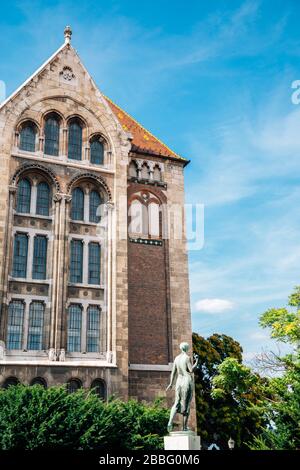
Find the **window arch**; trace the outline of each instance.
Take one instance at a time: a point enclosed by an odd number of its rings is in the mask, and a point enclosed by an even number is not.
[[[87,342],[86,340],[87,348],[87,352],[99,352],[100,348],[100,308],[95,305],[89,305],[87,313]]]
[[[16,377],[8,377],[4,382],[2,386],[4,389],[8,389],[11,386],[15,386],[21,383],[20,382]]]
[[[71,304],[68,310],[68,321],[67,344],[67,352],[81,352],[81,342],[82,320],[82,309],[81,305],[77,304]]]
[[[100,206],[102,201],[99,192],[93,189],[90,193],[89,202],[89,221],[97,223],[100,222],[101,217],[100,216]]]
[[[160,236],[160,209],[159,205],[156,201],[154,202],[150,202],[148,206],[149,229],[149,235],[156,238]]]
[[[136,162],[132,160],[129,165],[129,176],[134,178],[138,177],[138,170]]]
[[[57,156],[59,155],[59,138],[60,124],[60,120],[59,116],[54,113],[51,113],[46,117],[44,130],[45,138],[44,153],[48,155]]]
[[[34,301],[30,304],[29,313],[28,335],[27,344],[27,350],[42,350],[43,336],[44,314],[45,307],[43,303],[39,301]]]
[[[47,384],[46,380],[42,377],[36,377],[31,381],[30,385],[32,386],[37,385],[43,386],[41,387],[47,388]]]
[[[48,184],[47,183],[43,181],[38,184],[37,189],[36,213],[36,214],[40,215],[49,216],[50,198],[50,188]]]
[[[130,235],[140,235],[148,238],[160,238],[162,235],[162,219],[160,202],[158,198],[149,192],[142,192],[134,195],[133,199],[129,206],[128,217],[129,215],[129,225],[128,230]]]
[[[77,187],[72,192],[71,213],[71,218],[74,220],[84,221],[84,193],[82,189]]]
[[[36,140],[37,128],[35,124],[31,121],[26,121],[22,126],[20,133],[20,143],[19,147],[21,151],[22,150],[30,152],[35,152],[36,148]]]
[[[80,380],[76,378],[77,379],[70,379],[67,383],[67,387],[68,393],[73,393],[79,390],[82,386],[82,384]]]
[[[91,389],[100,399],[105,400],[106,400],[107,392],[106,383],[101,379],[96,379],[92,382],[91,387]]]
[[[141,178],[145,180],[149,179],[149,172],[150,174],[149,168],[147,163],[145,162],[142,166],[141,174]]]
[[[8,310],[7,338],[7,349],[12,350],[18,350],[22,349],[23,330],[24,312],[25,308],[24,303],[20,300],[14,300],[10,302]]]
[[[69,124],[68,133],[68,157],[69,159],[80,160],[82,159],[82,126],[81,122],[77,119],[72,119]]]
[[[162,181],[162,176],[160,167],[157,165],[155,165],[153,173],[153,177],[154,181],[158,181],[158,182]]]
[[[23,178],[18,182],[17,189],[17,203],[16,208],[17,212],[24,213],[30,213],[31,193],[31,184],[29,180],[27,178]]]
[[[90,143],[90,155],[91,163],[101,165],[103,165],[104,161],[104,146],[103,142],[99,136],[95,136],[97,137],[93,137]]]

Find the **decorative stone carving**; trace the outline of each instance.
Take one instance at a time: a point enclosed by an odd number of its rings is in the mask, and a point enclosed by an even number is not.
[[[65,349],[61,349],[60,352],[59,356],[59,360],[60,362],[64,362],[65,360]]]
[[[56,355],[56,350],[54,348],[50,348],[48,353],[48,357],[49,361],[56,361],[57,356]]]
[[[4,341],[1,340],[0,343],[0,361],[3,360],[4,360],[5,356],[5,345]]]
[[[67,66],[66,65],[60,73],[61,78],[64,78],[62,79],[68,82],[72,82],[70,81],[74,80],[75,76],[71,68],[72,67]]]

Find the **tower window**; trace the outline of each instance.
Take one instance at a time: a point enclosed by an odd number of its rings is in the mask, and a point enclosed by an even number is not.
[[[28,151],[29,152],[33,152],[35,151],[36,141],[36,134],[37,130],[35,124],[31,122],[26,122],[23,126],[20,132],[20,150]]]
[[[46,119],[44,132],[45,134],[45,142],[44,153],[48,155],[57,156],[59,155],[59,120],[58,116],[52,114]]]
[[[82,310],[80,305],[74,304],[69,306],[68,313],[68,321],[67,344],[67,352],[80,352],[81,348],[81,340],[82,318]]]
[[[104,148],[103,143],[99,140],[98,136],[91,141],[90,146],[91,163],[101,165],[103,165],[104,161]]]
[[[22,347],[23,325],[24,315],[24,303],[20,300],[14,300],[9,304],[8,313],[7,339],[7,348],[10,350],[20,350]]]
[[[89,218],[90,222],[93,222],[98,223],[100,220],[100,216],[99,211],[100,213],[101,198],[98,192],[93,190],[90,194],[89,207]]]
[[[82,240],[77,240],[73,239],[71,242],[70,266],[70,282],[75,283],[82,283],[83,273],[83,244]]]
[[[45,308],[43,303],[38,301],[34,301],[30,304],[29,315],[28,338],[27,350],[42,350],[43,327],[44,321],[44,308]]]
[[[84,195],[83,191],[79,188],[75,188],[72,192],[72,198],[71,213],[71,217],[74,221],[75,220],[83,221],[84,217]]]
[[[68,144],[68,157],[69,159],[80,160],[82,159],[82,128],[80,124],[77,120],[72,120],[69,125]]]
[[[21,179],[18,184],[17,191],[17,206],[16,208],[17,212],[24,213],[30,213],[31,191],[31,184],[29,180],[27,179]]]
[[[50,190],[49,186],[46,182],[42,182],[38,184],[37,189],[37,196],[36,213],[39,215],[49,216],[50,196]]]
[[[89,244],[89,258],[88,262],[89,264],[89,268],[88,283],[91,284],[100,284],[100,246],[98,243],[92,242],[90,243]]]
[[[38,235],[34,239],[34,247],[33,262],[33,266],[32,275],[33,279],[39,279],[41,280],[46,279],[47,256],[47,237]]]
[[[17,278],[26,278],[27,272],[27,267],[28,245],[28,238],[27,234],[20,233],[15,235],[14,246],[13,269],[13,276]]]

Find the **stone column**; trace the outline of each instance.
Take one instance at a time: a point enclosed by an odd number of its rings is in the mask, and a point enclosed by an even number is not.
[[[112,270],[112,220],[114,212],[114,204],[111,202],[107,202],[105,206],[106,214],[106,225],[104,228],[104,233],[107,235],[102,238],[104,238],[106,258],[103,262],[107,268],[107,272],[105,278],[104,305],[108,306],[107,307],[106,312],[102,312],[102,314],[106,315],[106,323],[105,321],[107,331],[106,332],[106,341],[107,359],[109,363],[115,360],[113,353],[112,336]],[[101,284],[103,283],[101,280]]]
[[[59,238],[60,228],[60,218],[62,195],[58,193],[56,193],[53,198],[55,206],[54,211],[54,232],[52,248],[52,281],[51,304],[51,308],[50,331],[50,342],[49,347],[54,348],[55,343],[55,339],[57,319],[57,306],[56,301],[58,285],[59,281],[58,260]]]

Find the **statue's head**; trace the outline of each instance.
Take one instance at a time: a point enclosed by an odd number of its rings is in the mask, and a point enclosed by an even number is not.
[[[180,345],[180,350],[183,352],[187,352],[189,349],[189,344],[186,342],[182,342]]]

